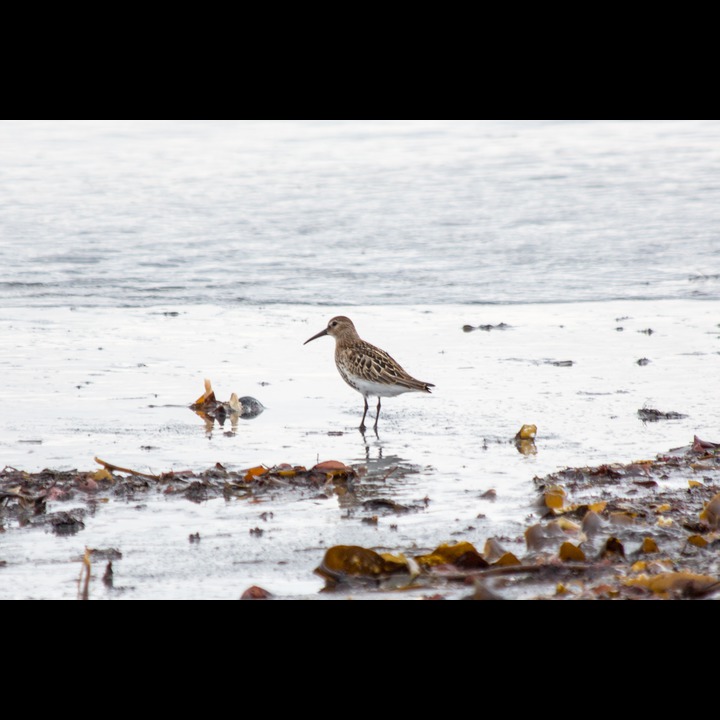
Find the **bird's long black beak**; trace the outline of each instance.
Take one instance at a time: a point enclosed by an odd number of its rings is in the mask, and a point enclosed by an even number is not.
[[[320,332],[313,336],[302,344],[306,344],[313,340],[326,335],[328,334],[327,329],[324,329]]]

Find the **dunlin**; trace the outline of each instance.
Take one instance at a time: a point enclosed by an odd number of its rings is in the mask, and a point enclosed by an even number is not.
[[[410,391],[430,392],[434,384],[418,380],[409,375],[388,353],[361,339],[352,321],[344,316],[336,316],[330,320],[326,328],[307,340],[304,344],[323,336],[328,335],[336,339],[335,360],[338,371],[347,384],[364,396],[364,411],[359,430],[365,431],[364,423],[368,410],[368,396],[377,396],[378,400],[374,428],[376,432],[379,418],[382,397],[391,397]]]

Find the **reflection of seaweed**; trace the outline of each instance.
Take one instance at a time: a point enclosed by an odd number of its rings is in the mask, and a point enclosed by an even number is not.
[[[388,493],[409,475],[420,473],[418,468],[397,455],[384,456],[382,447],[377,449],[377,455],[374,459],[370,454],[370,445],[365,445],[365,458],[358,458],[353,464],[356,469],[359,481],[350,484],[340,492],[336,492],[340,506],[346,509],[349,517],[360,511],[372,514],[363,521],[366,522],[377,521],[377,515],[401,514],[420,511],[426,508],[425,500],[416,500],[409,504],[400,504],[387,497]]]
[[[397,480],[406,477],[407,475],[420,473],[418,467],[397,455],[390,455],[384,456],[382,448],[378,448],[377,457],[373,458],[370,455],[370,448],[367,444],[365,447],[366,451],[365,458],[358,458],[355,463],[364,463],[364,466],[359,466],[359,472],[363,479],[363,483],[384,484],[388,479]]]

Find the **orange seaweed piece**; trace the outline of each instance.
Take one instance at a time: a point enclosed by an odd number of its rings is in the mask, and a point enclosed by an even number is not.
[[[718,493],[707,504],[699,515],[700,521],[708,525],[710,528],[715,529],[720,527],[720,493]]]
[[[193,405],[194,408],[200,408],[206,404],[212,402],[216,402],[215,396],[209,379],[205,379],[204,384],[205,388],[205,392],[197,399]]]
[[[647,554],[659,552],[659,548],[655,540],[650,537],[646,537],[643,541],[640,551]]]
[[[415,557],[416,562],[423,567],[427,568],[439,565],[453,564],[461,557],[469,553],[479,557],[480,555],[472,544],[465,541],[454,544],[444,544],[440,545],[432,552],[428,554]]]
[[[537,429],[536,425],[532,424],[524,424],[521,428],[517,433],[515,437],[516,440],[534,440],[537,434]]]
[[[350,467],[339,461],[333,460],[329,460],[318,463],[311,469],[314,471],[338,471],[347,472],[352,471]]]
[[[268,472],[268,468],[262,466],[257,466],[247,469],[244,478],[245,482],[251,482],[255,478],[263,475]]]
[[[562,508],[565,502],[566,492],[561,486],[550,486],[545,490],[544,497],[545,506],[552,510],[558,510]]]
[[[675,591],[689,591],[696,594],[710,590],[720,585],[720,581],[715,577],[682,571],[678,572],[669,572],[651,576],[643,575],[636,578],[629,578],[624,581],[626,585],[645,588],[654,593],[660,594]]]
[[[569,561],[585,561],[586,559],[584,552],[577,546],[569,542],[563,542],[560,547],[559,554],[560,559],[566,562]]]
[[[355,473],[352,468],[339,461],[333,460],[328,460],[316,464],[311,470],[311,472],[323,472],[329,480],[339,477]]]
[[[407,561],[387,555],[383,557],[378,553],[370,549],[359,546],[345,545],[336,545],[327,550],[320,566],[314,572],[328,579],[337,581],[347,576],[376,578],[385,575],[408,570]]]
[[[240,600],[263,600],[270,599],[274,596],[270,592],[258,586],[251,586],[242,593]]]

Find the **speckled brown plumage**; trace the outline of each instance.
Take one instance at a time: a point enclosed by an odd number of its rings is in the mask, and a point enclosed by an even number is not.
[[[350,319],[344,316],[336,316],[330,320],[326,328],[307,340],[305,344],[324,335],[333,336],[336,342],[335,359],[338,370],[345,382],[363,395],[364,401],[364,411],[360,426],[361,431],[365,429],[364,421],[368,410],[367,397],[378,396],[377,412],[374,427],[377,432],[381,397],[389,397],[411,391],[430,392],[434,384],[418,380],[410,375],[385,351],[361,339]]]

